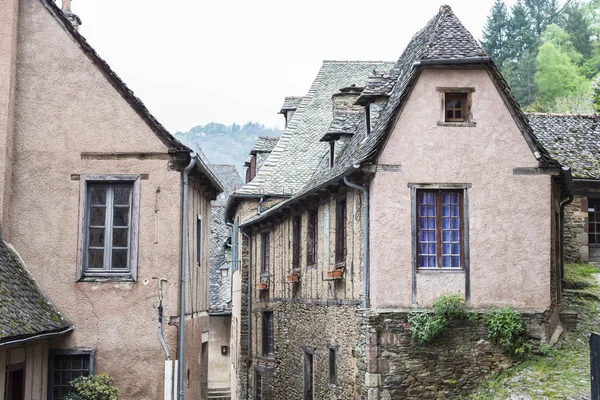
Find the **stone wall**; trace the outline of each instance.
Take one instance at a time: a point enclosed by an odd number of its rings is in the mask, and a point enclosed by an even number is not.
[[[565,208],[564,245],[565,260],[569,262],[585,261],[589,261],[588,233],[587,224],[588,214],[587,210],[588,206],[587,197],[579,196],[575,196],[574,201]]]
[[[361,311],[358,316],[360,337],[357,348],[358,362],[357,382],[361,399],[375,400],[404,399],[435,399],[452,398],[462,394],[468,394],[485,376],[511,366],[513,361],[487,338],[487,329],[479,322],[464,322],[452,324],[445,330],[442,336],[427,345],[419,346],[412,342],[407,323],[407,312],[385,312]],[[528,321],[535,325],[540,322],[533,315],[528,317]],[[543,314],[538,314],[539,319],[543,319]]]
[[[355,378],[356,368],[355,347],[358,341],[358,335],[356,321],[357,301],[301,302],[281,301],[264,304],[265,308],[257,309],[253,314],[253,369],[260,372],[262,376],[263,398],[272,399],[302,399],[304,387],[304,351],[312,353],[314,358],[314,398],[319,400],[355,398]],[[262,312],[265,309],[273,311],[275,356],[263,356],[261,343],[262,331]],[[331,384],[329,374],[329,354],[330,348],[334,349],[336,364],[336,382]],[[253,372],[253,381],[256,376]]]

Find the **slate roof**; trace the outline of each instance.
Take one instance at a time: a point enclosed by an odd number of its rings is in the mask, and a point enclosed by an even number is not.
[[[163,142],[170,149],[191,152],[189,148],[179,141],[152,115],[144,104],[111,68],[106,61],[101,58],[95,50],[77,30],[73,26],[68,17],[56,4],[53,0],[39,0],[42,4],[73,38],[78,43],[82,50],[90,59],[102,72],[105,77]]]
[[[563,165],[571,167],[573,178],[580,179],[600,179],[600,115],[526,114],[536,136],[551,155]]]
[[[246,221],[242,225],[250,224],[266,216],[289,203],[297,201],[303,196],[342,178],[352,173],[357,165],[373,161],[378,154],[391,128],[391,124],[397,115],[417,78],[422,65],[465,63],[486,65],[502,95],[508,103],[512,114],[532,150],[543,164],[557,166],[559,165],[548,153],[535,136],[518,104],[512,95],[509,86],[489,56],[454,14],[448,5],[441,7],[437,15],[427,23],[425,27],[415,34],[398,60],[390,70],[390,79],[395,79],[387,104],[383,108],[371,134],[367,138],[363,119],[351,140],[339,156],[333,168],[328,168],[327,154],[322,153],[321,160],[313,175],[299,191],[295,192],[294,196],[263,213]],[[328,106],[326,112],[331,113]]]
[[[368,79],[367,83],[363,91],[359,97],[356,103],[363,105],[369,103],[374,98],[382,96],[387,97],[392,90],[397,77],[395,70],[381,71],[374,70],[372,75]]]
[[[300,104],[303,99],[303,97],[291,96],[287,96],[289,97],[285,97],[284,102],[279,113],[283,115],[284,111],[296,110]]]
[[[279,140],[280,137],[259,136],[250,153],[254,154],[258,152],[271,152],[274,148]]]
[[[8,341],[22,339],[45,333],[57,333],[69,331],[73,325],[60,314],[45,296],[27,270],[20,257],[12,247],[0,239],[0,345]]]
[[[332,111],[332,95],[336,93],[342,88],[355,84],[363,87],[373,69],[389,69],[394,64],[389,62],[353,61],[325,61],[320,70],[308,93],[302,100],[278,142],[260,170],[252,181],[236,192],[234,195],[271,195],[275,196],[288,195],[299,191],[311,177],[321,160],[328,150],[328,144],[318,142],[331,124],[333,118]]]
[[[362,121],[365,119],[364,112],[344,110],[342,111],[336,111],[329,128],[324,136],[319,140],[322,141],[327,142],[331,140],[335,140],[343,135],[353,135]]]

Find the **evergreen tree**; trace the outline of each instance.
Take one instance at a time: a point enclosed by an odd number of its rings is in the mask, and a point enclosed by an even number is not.
[[[518,60],[525,51],[536,52],[537,44],[537,38],[532,28],[532,24],[522,0],[518,0],[512,7],[509,22],[507,45],[508,49],[508,58],[514,61]]]
[[[496,63],[498,65],[502,65],[507,56],[507,40],[508,24],[509,20],[507,8],[503,0],[496,0],[487,19],[483,32],[483,36],[482,45],[484,48]]]
[[[548,18],[547,14],[549,10],[550,0],[524,0],[525,6],[532,21],[534,31],[540,37],[546,27]]]
[[[533,50],[525,50],[516,61],[506,61],[503,67],[503,73],[511,88],[513,94],[516,99],[523,108],[530,106],[536,100],[537,92],[537,85],[535,81],[536,67],[536,52]]]
[[[586,16],[583,8],[576,0],[568,0],[563,7],[563,20],[561,26],[571,37],[572,42],[577,51],[582,54],[585,59],[591,57],[592,43],[591,39],[592,35],[591,25],[589,20]]]

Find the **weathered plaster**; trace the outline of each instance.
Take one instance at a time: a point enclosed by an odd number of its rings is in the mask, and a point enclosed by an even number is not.
[[[474,306],[509,305],[514,307],[547,309],[550,305],[551,193],[550,177],[545,175],[515,176],[512,170],[516,167],[536,167],[538,163],[485,70],[430,70],[423,71],[394,127],[391,135],[379,159],[380,164],[401,165],[401,172],[377,172],[371,184],[371,264],[372,306],[377,307],[392,307],[411,306],[412,291],[411,234],[411,205],[409,183],[468,183],[473,186],[468,190],[470,229],[471,301]],[[442,127],[437,125],[440,105],[437,87],[474,87],[472,113],[476,127]],[[459,288],[461,275],[447,275],[443,272],[438,276],[417,274],[418,305],[429,305],[438,295],[458,289],[464,294],[464,286]]]

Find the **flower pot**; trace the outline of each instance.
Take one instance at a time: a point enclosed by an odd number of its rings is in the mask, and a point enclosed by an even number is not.
[[[328,279],[341,279],[343,276],[344,270],[342,269],[335,269],[327,272]]]
[[[268,287],[267,283],[263,282],[259,283],[256,284],[256,289],[259,290],[266,290]]]
[[[295,283],[299,282],[300,278],[300,274],[296,272],[295,273],[291,273],[287,275],[287,282],[291,282]]]

